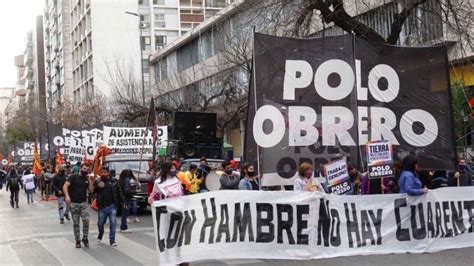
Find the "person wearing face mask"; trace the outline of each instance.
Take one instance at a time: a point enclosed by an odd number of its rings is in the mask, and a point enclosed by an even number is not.
[[[256,173],[254,165],[250,163],[245,163],[242,168],[241,176],[245,177],[241,179],[239,183],[239,190],[260,190],[259,183],[255,177]]]
[[[224,171],[220,178],[221,190],[238,190],[239,188],[240,177],[238,173],[234,171],[230,162],[230,161],[226,160],[221,164]]]
[[[52,190],[57,198],[58,208],[59,217],[60,221],[60,224],[64,224],[64,219],[65,217],[68,221],[70,220],[69,215],[69,209],[67,204],[65,204],[65,199],[63,191],[63,187],[66,181],[67,176],[66,173],[65,169],[63,165],[62,165],[57,169],[59,169],[57,174],[53,177],[52,184]]]
[[[82,220],[83,230],[82,242],[86,248],[89,246],[88,236],[89,228],[89,213],[88,211],[89,207],[87,201],[87,189],[91,194],[93,191],[93,183],[94,179],[92,175],[88,177],[88,166],[85,164],[81,164],[81,173],[67,177],[62,190],[65,196],[65,201],[69,206],[72,217],[73,223],[74,234],[76,242],[76,248],[81,248],[80,227],[80,219]]]
[[[124,209],[129,207],[123,203],[125,203],[124,196],[122,190],[118,181],[110,176],[109,167],[103,166],[100,171],[100,178],[96,179],[94,183],[95,192],[97,196],[98,218],[98,228],[99,234],[97,238],[98,242],[101,243],[104,232],[104,226],[108,218],[109,220],[109,242],[111,246],[117,246],[115,239],[116,227],[116,219],[117,207],[121,205]]]
[[[472,184],[471,173],[472,175],[472,170],[469,166],[465,160],[465,159],[461,158],[458,163],[457,170],[456,172],[451,172],[448,179],[448,186],[471,186]]]
[[[311,164],[306,162],[304,162],[300,165],[298,173],[298,177],[295,181],[293,189],[295,191],[299,191],[318,192],[325,193],[325,191],[322,185],[318,183],[316,179],[313,176],[313,168]]]

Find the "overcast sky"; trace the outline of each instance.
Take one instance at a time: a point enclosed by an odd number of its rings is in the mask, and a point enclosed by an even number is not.
[[[13,88],[16,84],[16,68],[14,64],[14,55],[23,54],[25,47],[25,36],[27,31],[33,29],[36,16],[43,14],[44,0],[2,0],[0,3],[0,34],[1,38],[0,45],[0,87],[12,86]]]

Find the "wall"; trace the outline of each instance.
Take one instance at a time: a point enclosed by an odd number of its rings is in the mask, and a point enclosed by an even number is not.
[[[117,64],[128,73],[132,70],[139,81],[141,68],[140,57],[139,18],[125,13],[127,11],[132,12],[136,12],[138,8],[138,1],[122,0],[96,0],[91,2],[92,43],[93,59],[94,90],[110,98],[112,94],[111,89],[108,83],[110,79],[108,72],[112,73],[116,73],[118,69]]]

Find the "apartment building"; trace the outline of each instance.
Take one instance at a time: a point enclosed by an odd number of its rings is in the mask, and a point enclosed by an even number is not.
[[[45,53],[46,94],[48,112],[54,112],[66,99],[73,100],[73,88],[74,90],[72,67],[72,47],[71,34],[70,0],[46,0],[44,11],[44,31]]]
[[[139,0],[138,14],[140,18],[140,43],[142,51],[142,64],[146,98],[149,98],[151,94],[149,86],[150,82],[149,67],[149,56],[184,34],[198,26],[202,22],[213,16],[220,10],[234,0]]]
[[[141,68],[140,55],[139,21],[125,12],[137,12],[139,1],[121,0],[69,0],[70,10],[72,53],[73,100],[76,105],[80,105],[95,95],[100,94],[110,99],[113,93],[112,84],[116,74],[120,72],[139,77]]]
[[[196,102],[196,92],[202,95],[208,93],[209,88],[219,89],[226,85],[222,82],[223,72],[234,71],[235,82],[244,86],[248,83],[249,73],[237,65],[233,65],[244,58],[250,59],[253,26],[258,32],[281,35],[289,34],[284,26],[278,27],[270,23],[266,23],[265,18],[271,18],[272,14],[264,13],[259,5],[252,1],[246,0],[239,0],[222,10],[213,18],[202,23],[164,48],[155,52],[150,59],[150,73],[154,76],[153,93],[159,103],[161,98],[166,102],[171,98],[183,101],[190,99]],[[449,43],[450,56],[456,50],[459,43],[448,34],[449,30],[439,14],[432,13],[439,9],[440,0],[428,0],[425,4],[416,9],[405,24],[400,34],[399,45],[428,45]],[[398,1],[380,1],[372,0],[363,5],[357,5],[357,1],[347,7],[347,12],[368,25],[383,36],[387,37],[394,15],[402,10]],[[226,132],[224,139],[235,147],[234,154],[239,157],[242,153],[243,133],[243,124],[236,121],[235,126]],[[336,26],[330,26],[314,25],[314,34],[310,37],[319,37],[346,34],[343,30]],[[220,49],[224,46],[241,45],[243,54],[236,54],[232,62],[227,61],[228,64],[221,64],[222,59],[228,56],[226,49]],[[294,16],[293,10],[289,9],[279,15]],[[452,62],[456,62],[461,59],[455,56],[451,56]],[[472,58],[474,52],[472,51],[464,57]],[[232,43],[234,39],[241,43]],[[470,74],[474,73],[471,66]]]
[[[2,87],[4,88],[0,88],[0,131],[3,136],[5,133],[4,129],[6,129],[6,124],[8,120],[9,116],[7,115],[8,113],[8,109],[6,108],[11,107],[10,103],[15,96],[16,88],[14,87]]]

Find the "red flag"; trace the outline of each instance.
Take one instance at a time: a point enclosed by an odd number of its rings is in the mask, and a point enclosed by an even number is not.
[[[34,149],[33,166],[33,172],[37,177],[41,175],[41,171],[42,171],[40,159],[39,154],[36,143],[35,144]]]
[[[105,145],[103,144],[98,147],[94,160],[94,165],[93,172],[94,176],[95,176],[99,175],[100,169],[102,166],[104,157],[112,153],[111,149],[110,149]]]

